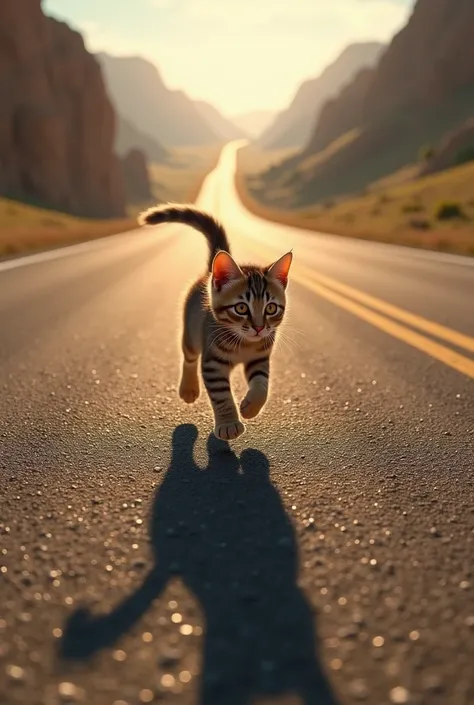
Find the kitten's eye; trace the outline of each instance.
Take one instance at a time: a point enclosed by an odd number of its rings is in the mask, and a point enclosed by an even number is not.
[[[269,303],[266,307],[266,313],[269,315],[274,315],[277,311],[277,305],[274,303]]]
[[[243,303],[239,303],[234,306],[236,312],[240,315],[244,315],[248,313],[249,311],[247,304]]]

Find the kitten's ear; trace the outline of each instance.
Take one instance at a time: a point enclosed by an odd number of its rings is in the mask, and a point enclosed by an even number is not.
[[[231,281],[243,277],[243,273],[237,264],[233,259],[230,254],[224,251],[221,251],[216,254],[212,263],[212,280],[214,285],[219,289],[225,284]]]
[[[267,275],[271,276],[281,282],[286,289],[288,281],[288,275],[293,256],[291,251],[284,255],[271,265],[267,270]]]

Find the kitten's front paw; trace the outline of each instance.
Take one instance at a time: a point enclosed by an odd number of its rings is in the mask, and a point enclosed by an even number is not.
[[[216,425],[214,432],[217,438],[224,440],[232,440],[243,434],[245,430],[245,427],[243,423],[239,421],[229,423]]]
[[[257,396],[253,397],[249,394],[242,400],[240,406],[240,411],[243,418],[247,419],[251,419],[257,416],[265,404],[266,398]]]
[[[199,396],[200,393],[199,382],[197,379],[191,382],[187,380],[186,383],[183,381],[181,382],[179,390],[179,395],[182,400],[187,403],[190,404],[194,403]]]

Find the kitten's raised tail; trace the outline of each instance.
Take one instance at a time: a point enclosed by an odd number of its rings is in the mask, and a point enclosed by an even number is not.
[[[156,225],[166,223],[180,223],[192,227],[200,232],[205,236],[209,246],[209,254],[208,269],[211,271],[213,259],[217,252],[223,250],[230,254],[230,247],[225,230],[221,224],[211,215],[191,205],[172,204],[168,203],[152,207],[139,214],[138,221],[140,225]]]

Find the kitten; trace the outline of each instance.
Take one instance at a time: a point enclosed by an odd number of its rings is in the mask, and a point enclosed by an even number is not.
[[[193,227],[205,236],[209,245],[208,274],[198,279],[188,291],[184,308],[184,325],[182,339],[183,364],[179,395],[186,403],[192,403],[198,398],[200,391],[198,368],[200,356],[202,377],[212,405],[215,419],[215,436],[225,440],[235,439],[244,432],[246,426],[241,422],[232,394],[229,381],[231,371],[238,363],[243,363],[248,387],[247,393],[240,405],[241,417],[251,419],[261,411],[267,400],[269,380],[269,362],[278,327],[284,318],[288,277],[293,254],[289,252],[267,267],[248,265],[239,266],[231,256],[229,243],[223,226],[210,215],[193,206],[174,204],[165,204],[145,210],[138,219],[140,225],[155,225],[165,223],[181,223]]]

